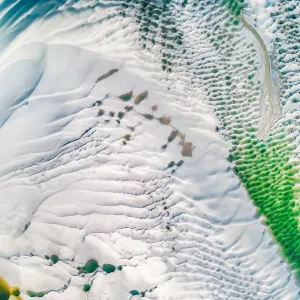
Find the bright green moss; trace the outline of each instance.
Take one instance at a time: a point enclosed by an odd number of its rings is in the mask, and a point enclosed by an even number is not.
[[[287,162],[289,157],[289,151],[285,151],[286,147],[285,143],[278,142],[269,144],[268,142],[253,143],[250,151],[239,151],[240,160],[235,160],[236,165],[235,170],[241,179],[248,191],[250,197],[259,208],[261,213],[267,218],[267,223],[281,247],[282,251],[291,265],[295,266],[300,263],[300,259],[296,259],[298,253],[296,249],[300,249],[300,233],[298,229],[298,214],[294,211],[297,206],[294,200],[295,198],[294,192],[295,180],[285,171],[293,169],[292,165]],[[233,152],[230,157],[234,160],[237,152]],[[289,222],[283,222],[283,215],[285,220]],[[243,167],[246,163],[247,168]],[[281,236],[284,232],[284,238]],[[280,136],[281,139],[285,138]]]

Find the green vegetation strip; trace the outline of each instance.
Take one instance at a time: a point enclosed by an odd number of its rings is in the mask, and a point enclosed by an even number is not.
[[[268,225],[276,239],[280,245],[283,253],[293,269],[297,270],[298,275],[300,275],[300,233],[298,225],[299,207],[295,200],[299,195],[299,191],[295,188],[296,178],[293,176],[299,172],[297,164],[290,163],[289,159],[292,153],[292,148],[287,145],[292,140],[274,141],[270,140],[266,142],[258,141],[253,135],[248,138],[242,139],[240,135],[236,135],[233,140],[237,141],[230,158],[236,162],[235,171],[238,175],[248,191],[249,195],[266,219],[266,225]]]

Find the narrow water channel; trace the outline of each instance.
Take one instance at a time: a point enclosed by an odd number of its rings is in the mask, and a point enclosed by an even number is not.
[[[262,90],[261,103],[260,102],[261,114],[261,121],[258,132],[258,137],[265,140],[267,139],[270,129],[276,121],[280,117],[281,113],[281,109],[278,92],[280,89],[277,82],[272,78],[271,69],[271,63],[268,51],[265,44],[263,40],[256,30],[251,24],[247,22],[243,15],[240,16],[243,25],[247,30],[251,32],[254,38],[258,43],[260,47],[260,52],[262,53],[263,67],[263,82],[261,86]],[[267,106],[264,99],[267,95]]]

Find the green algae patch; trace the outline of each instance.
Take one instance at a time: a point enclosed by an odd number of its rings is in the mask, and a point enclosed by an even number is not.
[[[119,112],[118,113],[118,118],[121,119],[123,118],[125,114],[123,114],[125,113],[121,111]]]
[[[16,296],[16,297],[20,296],[20,289],[16,287],[12,287],[11,290],[11,295]]]
[[[142,101],[146,99],[148,95],[148,91],[145,91],[137,95],[134,101],[134,104],[137,105],[141,103]]]
[[[59,261],[59,257],[56,255],[54,254],[50,256],[50,258],[53,264],[55,264]]]
[[[29,290],[26,292],[29,297],[38,297],[40,298],[45,296],[46,294],[46,292],[36,292]]]
[[[180,167],[184,162],[184,160],[180,160],[179,162],[178,160],[177,166]]]
[[[103,267],[102,268],[104,272],[108,274],[113,272],[117,269],[116,268],[114,265],[110,264],[103,264]]]
[[[158,119],[161,124],[165,125],[169,125],[171,122],[171,117],[170,117],[165,116],[161,117]]]
[[[139,292],[136,290],[131,290],[130,293],[131,295],[136,296],[134,295],[139,295]]]
[[[173,162],[172,160],[168,165],[167,169],[168,168],[172,168],[175,164],[174,160]]]
[[[10,287],[9,285],[4,279],[0,277],[0,300],[8,300],[11,294],[10,291]]]
[[[120,272],[123,268],[120,264],[117,268]]]
[[[131,90],[130,92],[120,95],[119,98],[124,101],[128,101],[131,100],[133,94]]]
[[[261,214],[265,217],[266,223],[280,246],[281,252],[293,269],[299,271],[300,269],[300,235],[298,218],[299,214],[299,207],[294,201],[297,197],[295,187],[296,180],[292,176],[300,171],[288,161],[291,153],[288,149],[288,143],[284,140],[284,136],[278,135],[276,141],[271,141],[271,138],[268,142],[259,141],[254,138],[246,140],[241,139],[233,148],[229,159],[235,162],[235,166],[234,171],[240,178],[250,197],[258,208],[257,215]],[[243,134],[237,134],[238,137]]]
[[[175,130],[171,132],[168,138],[168,142],[172,142],[176,137],[178,133],[178,130]]]
[[[18,300],[22,300],[22,298],[20,296],[20,289],[17,287],[12,287],[3,279],[5,278],[0,277],[0,300],[7,300],[11,299]]]
[[[136,22],[139,26],[140,36],[139,40],[143,49],[151,49],[156,45],[162,46],[162,55],[161,59],[165,59],[162,64],[162,70],[169,73],[172,71],[171,67],[178,57],[178,51],[182,44],[183,32],[180,31],[176,25],[176,20],[172,14],[173,8],[171,1],[168,0],[161,3],[150,0],[139,0],[135,1],[129,1],[122,6],[124,15],[128,15],[132,16],[132,12],[134,12]],[[170,57],[169,50],[173,50],[172,59]]]
[[[226,6],[228,10],[229,10],[231,14],[237,17],[238,16],[239,16],[244,7],[244,5],[243,1],[235,0],[221,0],[221,5],[222,5]]]
[[[131,134],[127,134],[122,137],[127,141],[129,141],[131,137]]]
[[[86,274],[95,272],[96,270],[99,266],[98,262],[94,259],[91,259],[86,262],[86,264],[82,267],[77,267],[77,268],[79,271],[79,273],[86,273]]]
[[[151,120],[154,118],[153,115],[149,114],[143,114],[143,115],[146,119]]]
[[[29,222],[25,224],[24,228],[24,232],[29,228],[30,224]],[[0,298],[0,300],[1,300],[1,299]]]
[[[91,284],[84,284],[83,287],[83,291],[86,292],[90,291],[91,287]]]

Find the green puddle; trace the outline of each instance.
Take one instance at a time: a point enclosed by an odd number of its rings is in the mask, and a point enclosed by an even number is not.
[[[35,297],[40,298],[45,296],[46,292],[36,292],[29,290],[28,289],[27,294],[29,297]]]
[[[77,267],[77,268],[79,271],[79,273],[83,273],[87,274],[95,272],[96,270],[99,266],[98,262],[94,259],[91,259],[86,262],[86,264],[82,267]]]

